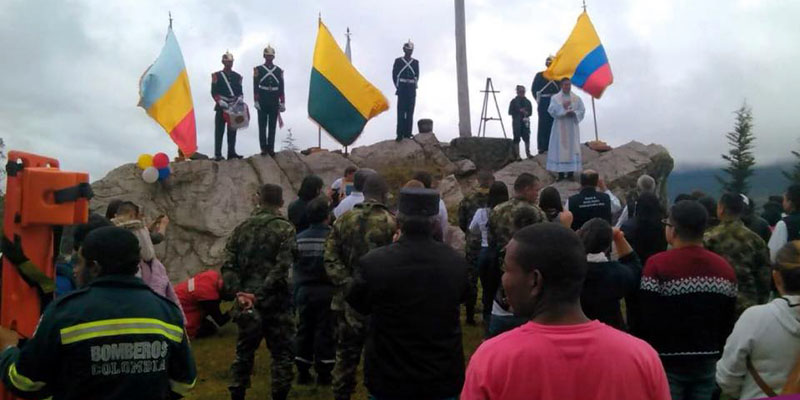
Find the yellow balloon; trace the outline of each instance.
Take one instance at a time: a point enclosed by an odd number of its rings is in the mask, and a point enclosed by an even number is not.
[[[141,154],[138,158],[137,162],[137,166],[141,169],[143,170],[148,168],[149,167],[153,166],[153,156],[148,154]]]

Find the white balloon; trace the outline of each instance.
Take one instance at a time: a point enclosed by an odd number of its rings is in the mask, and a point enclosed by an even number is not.
[[[159,176],[159,172],[157,168],[153,167],[147,167],[142,173],[142,179],[147,183],[155,183],[158,179]]]

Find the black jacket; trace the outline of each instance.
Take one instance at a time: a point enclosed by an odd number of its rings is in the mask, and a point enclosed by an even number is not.
[[[467,272],[468,266],[463,256],[448,246],[431,238],[403,237],[399,242],[371,251],[359,260],[359,274],[347,298],[351,306],[360,313],[371,315],[365,350],[365,383],[371,394],[382,399],[439,399],[458,395],[464,382],[464,360],[460,322],[460,305],[466,297],[468,285]]]
[[[620,307],[620,300],[637,291],[639,287],[642,269],[642,265],[636,253],[632,252],[616,261],[599,262],[597,263],[589,262],[586,278],[581,297],[581,303],[583,310],[587,317],[598,320],[606,324],[621,330],[626,330]]]
[[[601,218],[606,220],[612,224],[611,205],[611,200],[609,195],[599,192],[593,187],[583,187],[578,194],[569,197],[568,204],[569,211],[574,215],[572,226],[572,230],[580,229],[584,223],[594,218]]]

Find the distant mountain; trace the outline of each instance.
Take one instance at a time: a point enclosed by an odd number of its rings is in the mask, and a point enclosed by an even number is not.
[[[688,167],[680,168],[672,172],[668,179],[668,194],[670,202],[680,193],[690,193],[695,190],[700,190],[716,198],[720,196],[722,192],[721,186],[716,179],[716,175],[723,176],[722,166],[717,167]],[[765,203],[769,195],[781,195],[790,183],[781,172],[791,170],[792,165],[787,163],[757,167],[754,174],[750,180],[751,187],[749,195],[759,206]]]

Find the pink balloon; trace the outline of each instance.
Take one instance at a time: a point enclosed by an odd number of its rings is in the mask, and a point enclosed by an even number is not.
[[[157,153],[153,158],[153,166],[157,168],[158,169],[162,169],[168,167],[169,163],[169,158],[166,154],[162,152],[163,153]]]

